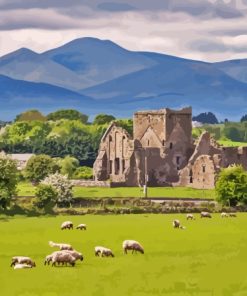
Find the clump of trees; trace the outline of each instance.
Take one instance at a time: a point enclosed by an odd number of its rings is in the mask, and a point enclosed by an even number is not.
[[[218,120],[215,115],[211,112],[203,112],[205,113],[201,113],[198,115],[193,117],[192,119],[193,121],[197,121],[205,124],[218,124]]]
[[[46,116],[41,113],[40,111],[33,109],[34,110],[29,110],[19,114],[19,115],[16,116],[15,121],[46,121]]]
[[[33,155],[28,161],[24,172],[24,176],[29,180],[35,184],[39,183],[42,180],[47,176],[56,172],[59,171],[60,168],[57,162],[49,156],[47,155]]]
[[[231,166],[227,168],[222,169],[219,174],[216,183],[216,188],[215,186],[216,192],[217,200],[224,205],[232,206],[236,206],[238,203],[247,205],[247,173],[242,166],[235,166]]]
[[[104,114],[97,114],[99,115],[95,116],[95,118],[93,122],[93,124],[95,124],[100,125],[109,123],[117,118],[113,117],[115,116]]]
[[[78,120],[85,124],[87,123],[88,119],[88,115],[86,115],[76,110],[72,109],[62,109],[51,113],[46,116],[47,120],[55,121],[63,119],[72,120]]]
[[[17,165],[15,161],[13,160],[8,156],[1,152],[0,157],[0,172],[1,170],[0,179],[0,207],[4,209],[6,209],[9,205],[12,198],[12,197],[16,195],[16,191],[18,182],[18,176]]]

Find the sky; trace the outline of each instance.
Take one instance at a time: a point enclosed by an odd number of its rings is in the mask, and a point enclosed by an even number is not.
[[[110,40],[129,50],[142,51],[153,51],[193,59],[213,62],[232,59],[247,58],[247,0],[110,0],[7,0],[0,0],[0,56],[25,46],[39,53],[59,46],[77,38],[86,37],[93,37]]]

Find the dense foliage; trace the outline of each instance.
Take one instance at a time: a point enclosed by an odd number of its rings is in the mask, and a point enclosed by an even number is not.
[[[109,123],[114,120],[115,120],[115,117],[111,115],[103,114],[98,114],[95,118],[93,122],[93,124],[97,124],[99,125]]]
[[[79,161],[75,158],[70,156],[66,156],[65,158],[61,159],[58,160],[58,164],[60,168],[60,173],[63,175],[67,175],[70,179],[74,173],[79,165]]]
[[[242,121],[244,122],[225,122],[224,124],[204,125],[202,127],[196,128],[193,129],[193,137],[196,138],[205,130],[209,132],[216,140],[224,140],[228,139],[232,141],[243,142],[247,142],[247,121]]]
[[[242,116],[240,121],[242,122],[247,121],[247,114],[243,115],[245,116]]]
[[[24,173],[26,178],[30,180],[30,181],[34,183],[38,183],[50,174],[54,173],[60,170],[60,168],[57,162],[49,156],[47,155],[33,155],[28,161]]]
[[[24,112],[20,114],[19,114],[16,116],[15,121],[32,121],[36,120],[41,121],[46,121],[46,118],[40,111],[36,110],[29,110]]]
[[[35,194],[36,199],[35,204],[37,207],[45,210],[45,212],[49,212],[54,206],[56,203],[58,195],[57,191],[50,185],[40,184],[39,184],[36,189]]]
[[[1,170],[0,179],[0,207],[4,209],[8,206],[10,202],[12,197],[16,194],[16,189],[18,181],[18,174],[16,162],[9,157],[7,156],[3,153],[1,153],[0,156],[0,172]]]
[[[242,166],[231,166],[221,170],[218,176],[218,181],[217,179],[215,190],[216,188],[216,196],[218,201],[225,205],[235,206],[239,203],[247,204],[247,173]]]
[[[197,121],[205,124],[217,124],[218,122],[218,121],[215,115],[211,112],[207,112],[203,113],[200,113],[199,115],[192,117],[193,121]]]
[[[63,119],[74,120],[78,120],[82,122],[83,123],[87,123],[88,119],[88,116],[76,110],[70,109],[62,109],[51,113],[46,116],[47,120],[57,121],[58,120]]]
[[[72,177],[74,179],[87,179],[85,180],[93,179],[93,169],[91,167],[81,166],[83,167],[78,167],[75,171]]]

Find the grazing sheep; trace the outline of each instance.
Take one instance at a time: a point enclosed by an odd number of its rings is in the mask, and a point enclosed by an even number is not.
[[[237,217],[236,213],[229,213],[229,217]]]
[[[201,212],[200,214],[201,218],[212,218],[211,214],[208,212]]]
[[[51,254],[46,256],[44,263],[45,266],[46,264],[49,265],[52,260],[52,259],[54,255],[54,253]]]
[[[59,250],[73,250],[73,248],[70,244],[60,243],[55,243],[51,241],[49,241],[49,245],[52,247],[57,247],[61,249]]]
[[[75,228],[77,229],[84,230],[82,229],[86,230],[87,227],[86,224],[80,224]]]
[[[70,221],[66,221],[62,223],[61,226],[61,230],[68,229],[73,229],[73,223]]]
[[[174,223],[172,223],[174,228],[180,228],[180,221],[177,219],[172,222]]]
[[[186,217],[187,220],[195,220],[195,218],[193,214],[187,214]]]
[[[132,250],[132,255],[135,251],[136,254],[136,252],[140,252],[140,253],[144,254],[144,250],[142,246],[141,247],[140,243],[134,240],[125,240],[122,245],[124,253],[127,254],[127,250]]]
[[[71,266],[75,266],[75,262],[76,260],[72,255],[65,251],[60,251],[56,252],[52,258],[52,266],[56,266],[56,263],[60,264],[60,263],[64,264],[65,263],[67,264],[68,262]]]
[[[18,263],[14,265],[14,269],[22,269],[31,268],[34,266],[27,264],[22,264]]]
[[[225,218],[229,217],[228,213],[224,212],[221,213],[221,218]]]
[[[79,252],[78,252],[75,250],[65,250],[65,252],[71,254],[76,260],[80,260],[83,261],[83,255]]]
[[[187,228],[186,227],[181,225],[179,220],[177,219],[172,222],[174,223],[172,223],[174,228],[178,228],[183,230]]]
[[[10,264],[11,268],[13,265],[20,264],[25,264],[29,265],[33,267],[36,267],[36,265],[34,261],[29,257],[21,256],[14,256],[16,257],[12,257],[11,266]]]
[[[95,249],[95,256],[106,257],[114,257],[114,255],[111,249],[100,246],[96,246]]]

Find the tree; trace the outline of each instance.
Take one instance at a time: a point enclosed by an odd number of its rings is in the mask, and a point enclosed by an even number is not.
[[[27,163],[24,174],[26,178],[35,183],[39,183],[42,180],[47,176],[56,172],[59,171],[59,167],[57,163],[50,156],[40,154],[42,155],[35,155],[30,158]]]
[[[86,179],[86,180],[94,178],[93,177],[93,169],[91,167],[83,166],[82,167],[78,167],[74,173],[73,176],[74,179]]]
[[[56,121],[62,119],[75,120],[79,120],[83,123],[87,123],[88,119],[88,115],[86,115],[76,110],[70,109],[62,109],[51,113],[46,116],[47,120]]]
[[[58,195],[57,191],[50,185],[40,184],[39,184],[36,189],[35,193],[36,199],[35,204],[37,207],[42,209],[42,207],[45,211],[46,212],[50,211],[54,206],[56,203]]]
[[[16,189],[18,181],[18,175],[17,166],[16,162],[9,157],[7,156],[3,153],[1,153],[0,156],[0,172],[1,170],[0,179],[0,206],[4,209],[8,206],[10,202],[12,197],[16,194]]]
[[[93,124],[101,125],[104,124],[109,123],[114,120],[115,120],[115,117],[111,115],[103,114],[98,114],[94,119]]]
[[[247,172],[240,166],[235,165],[221,170],[218,176],[215,189],[216,189],[216,195],[218,201],[225,205],[235,206],[238,202],[242,203],[247,204]]]
[[[71,205],[71,204],[73,197],[72,189],[73,185],[72,184],[67,177],[68,176],[64,176],[58,173],[57,173],[47,176],[42,182],[42,184],[52,186],[57,193],[57,201],[56,201],[59,206],[67,206]]]
[[[215,115],[211,112],[204,112],[206,113],[201,113],[198,115],[193,117],[192,119],[193,121],[197,121],[202,123],[213,124],[218,124],[218,121]]]
[[[46,121],[46,118],[40,111],[36,110],[30,110],[23,112],[16,116],[15,121]]]
[[[79,161],[76,158],[69,156],[64,157],[66,158],[60,159],[58,163],[60,167],[60,171],[62,175],[67,175],[70,179],[71,177],[79,165]]]
[[[245,116],[242,116],[240,121],[243,122],[247,121],[247,114],[243,115]]]

